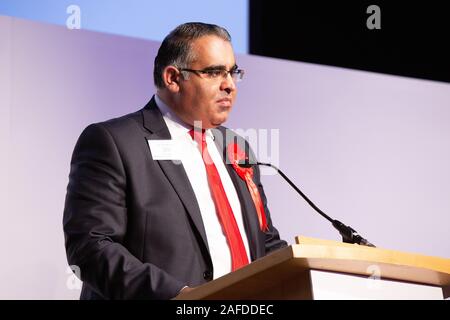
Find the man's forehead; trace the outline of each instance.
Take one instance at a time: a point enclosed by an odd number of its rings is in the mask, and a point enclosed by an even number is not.
[[[205,67],[210,67],[214,66],[228,68],[235,66],[235,59],[233,49],[231,43],[228,41],[216,36],[204,36],[192,41],[191,48],[193,56],[193,63],[201,64]]]

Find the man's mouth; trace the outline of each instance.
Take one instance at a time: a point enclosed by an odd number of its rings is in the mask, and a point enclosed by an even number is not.
[[[223,98],[218,100],[217,101],[217,102],[220,106],[225,107],[231,107],[232,103],[232,100],[229,98]]]

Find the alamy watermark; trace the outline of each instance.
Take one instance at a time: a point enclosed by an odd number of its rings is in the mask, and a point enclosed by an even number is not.
[[[366,24],[367,28],[371,30],[377,29],[381,29],[381,10],[379,6],[375,5],[371,5],[367,8],[366,12],[367,14],[371,14],[367,19]]]
[[[66,283],[66,287],[70,290],[81,290],[82,286],[81,275],[81,270],[79,266],[75,265],[71,265],[67,267],[66,272],[69,276],[67,278]]]
[[[225,164],[233,164],[234,160],[233,155],[240,154],[239,163],[243,162],[246,164],[255,165],[259,162],[264,163],[270,163],[276,167],[280,166],[280,129],[258,129],[254,128],[244,129],[238,129],[229,129],[225,131],[225,137],[221,130],[214,129],[211,131],[213,140],[223,152],[222,156]],[[182,140],[148,140],[148,144],[152,155],[153,160],[168,160],[177,165],[182,164],[183,157],[189,150],[189,145],[185,144]],[[198,134],[203,131],[201,121],[195,121],[192,137],[203,156],[203,161],[214,161],[209,156],[205,156],[204,143],[196,140],[201,139]],[[265,167],[261,167],[260,170],[261,175],[274,175],[278,173],[275,170]],[[237,145],[239,150],[230,155],[230,146]],[[242,152],[246,157],[242,157]],[[207,141],[205,136],[203,139]]]
[[[370,275],[367,282],[367,288],[370,289],[375,290],[380,288],[381,284],[381,270],[379,266],[377,265],[369,265],[366,270],[366,272]]]
[[[77,5],[72,4],[67,7],[66,12],[69,15],[66,20],[66,24],[67,28],[71,30],[76,29],[81,29],[81,10],[79,6]]]

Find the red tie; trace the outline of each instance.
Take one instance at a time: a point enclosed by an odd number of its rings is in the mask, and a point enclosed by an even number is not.
[[[198,131],[191,129],[189,132],[192,137],[198,144],[205,166],[208,178],[208,181],[211,193],[221,225],[227,239],[231,253],[232,267],[232,272],[248,264],[249,263],[244,244],[231,207],[228,200],[220,178],[220,176],[214,163],[207,149],[204,130]]]

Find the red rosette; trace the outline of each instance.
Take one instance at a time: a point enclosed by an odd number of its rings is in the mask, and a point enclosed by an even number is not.
[[[239,161],[247,161],[248,159],[245,152],[244,153],[236,143],[232,143],[227,146],[227,151],[229,159],[231,162],[232,166],[240,178],[245,181],[255,206],[257,213],[260,227],[262,231],[267,231],[268,229],[267,221],[262,200],[258,189],[253,180],[253,168],[245,168],[238,165]]]

